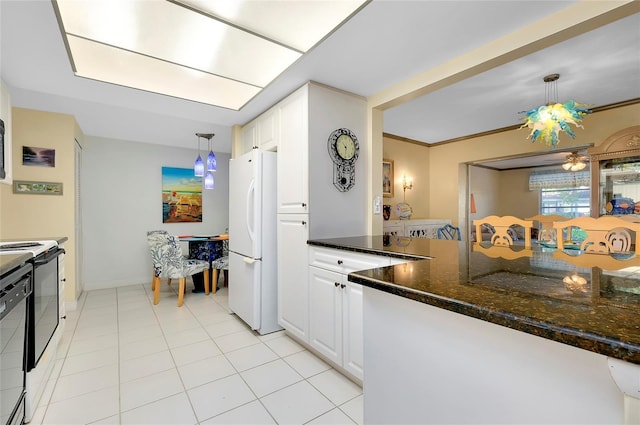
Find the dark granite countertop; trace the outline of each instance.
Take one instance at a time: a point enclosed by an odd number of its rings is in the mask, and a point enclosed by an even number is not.
[[[568,250],[561,252],[535,244],[532,248],[517,247],[511,248],[480,246],[466,242],[373,236],[310,240],[310,245],[416,260],[405,264],[349,273],[349,281],[503,326],[640,365],[640,258],[628,255],[623,259]],[[568,284],[562,281],[576,275]]]

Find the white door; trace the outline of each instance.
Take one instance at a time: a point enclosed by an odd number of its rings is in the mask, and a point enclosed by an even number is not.
[[[277,250],[278,254],[277,263],[278,271],[277,275],[278,319],[278,324],[304,342],[308,342],[308,247],[307,243],[308,237],[308,214],[278,214]]]
[[[342,291],[341,284],[343,275],[338,273],[309,265],[309,344],[338,365],[342,364]]]
[[[229,256],[229,279],[232,283],[228,285],[229,297],[229,308],[243,320],[253,329],[258,329],[260,326],[260,321],[261,305],[260,301],[261,291],[261,268],[262,262],[248,257],[244,257],[230,251]]]
[[[349,282],[345,275],[342,283],[346,286],[342,289],[343,337],[343,367],[348,371],[358,378],[363,379],[363,286]]]
[[[262,161],[261,152],[255,150],[230,161],[229,204],[229,250],[248,257],[261,258],[261,220],[260,214],[262,210],[261,199],[261,192],[262,188],[260,179],[262,167]]]
[[[304,86],[284,100],[279,106],[281,123],[280,130],[280,138],[278,148],[277,197],[278,201],[278,213],[307,213],[309,200],[308,127],[308,86]]]

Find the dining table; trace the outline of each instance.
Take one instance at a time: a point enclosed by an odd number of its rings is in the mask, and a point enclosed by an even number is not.
[[[222,242],[229,239],[229,234],[220,234],[216,235],[211,235],[199,236],[187,235],[179,236],[179,241],[188,243],[188,258],[208,261],[209,265],[209,281],[205,283],[203,273],[199,273],[193,276],[194,288],[193,293],[205,292],[204,284],[208,285],[210,289],[213,289],[212,284],[212,265],[213,261],[223,256],[223,246]]]

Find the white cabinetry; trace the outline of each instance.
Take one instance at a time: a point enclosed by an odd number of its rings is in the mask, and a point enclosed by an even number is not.
[[[275,151],[277,148],[280,135],[280,108],[274,108],[257,117],[256,139],[257,147],[264,150]]]
[[[277,228],[278,260],[278,323],[294,336],[305,342],[308,342],[308,287],[306,283],[308,262],[306,245],[308,238],[308,214],[279,214]]]
[[[58,296],[59,310],[58,308],[59,316],[59,326],[61,331],[57,334],[61,336],[64,331],[66,319],[65,296],[66,285],[65,262],[65,253],[58,256]],[[64,249],[64,244],[59,244],[59,248]]]
[[[280,111],[278,107],[274,107],[243,126],[241,130],[241,142],[240,155],[248,152],[255,148],[271,151],[276,151],[278,147],[280,136]]]
[[[384,234],[392,234],[398,236],[403,236],[421,238],[437,239],[437,229],[447,224],[451,224],[451,220],[447,219],[417,219],[415,220],[388,220],[383,223],[383,230]]]
[[[278,151],[278,176],[277,180],[278,190],[278,214],[301,213],[307,213],[309,202],[308,119],[308,86],[304,86],[277,105],[279,109],[281,122],[280,133],[280,143]]]
[[[273,112],[279,120],[277,151],[278,157],[277,186],[278,227],[278,322],[290,334],[304,343],[309,343],[309,275],[307,255],[308,251],[307,240],[312,239],[362,235],[367,234],[366,206],[367,201],[366,166],[370,158],[364,139],[366,132],[366,100],[361,97],[315,83],[307,83],[277,104],[261,117],[267,117]],[[359,159],[355,166],[355,186],[347,192],[340,192],[333,184],[334,165],[327,148],[327,142],[331,133],[339,128],[348,128],[361,138]],[[263,129],[268,134],[268,123]]]
[[[348,282],[348,273],[358,270],[375,268],[390,265],[390,257],[363,254],[317,247],[309,247],[309,345],[336,365],[360,380],[363,380],[363,343],[362,286]]]
[[[240,155],[248,152],[252,150],[255,145],[256,147],[256,123],[257,122],[253,121],[242,127],[241,134],[241,149]]]

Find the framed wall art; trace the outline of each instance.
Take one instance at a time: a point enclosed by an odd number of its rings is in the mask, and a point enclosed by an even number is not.
[[[46,182],[24,181],[13,181],[13,193],[18,194],[31,194],[54,195],[63,195],[63,184],[56,182]]]
[[[382,164],[382,175],[383,197],[394,197],[394,165],[393,160],[383,159]]]
[[[55,149],[24,146],[23,145],[22,164],[27,166],[55,167]]]
[[[184,168],[162,167],[162,191],[163,223],[194,222],[202,222],[202,178],[194,176],[193,168]]]

